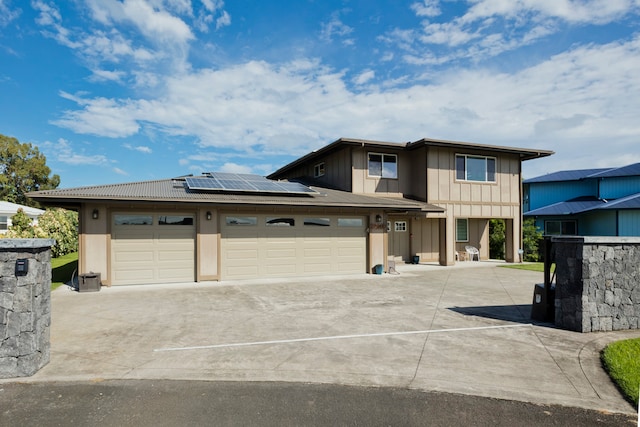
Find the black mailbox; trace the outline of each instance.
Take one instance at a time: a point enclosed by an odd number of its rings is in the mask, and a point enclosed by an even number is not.
[[[28,272],[28,259],[18,259],[17,261],[16,259],[15,270],[15,275],[18,276],[26,276]]]

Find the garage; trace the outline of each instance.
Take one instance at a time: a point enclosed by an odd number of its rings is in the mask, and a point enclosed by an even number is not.
[[[124,213],[113,213],[112,218],[111,249],[111,285],[189,282],[195,281],[195,214]]]
[[[220,217],[222,234],[221,253],[221,280],[295,276],[313,276],[331,274],[359,274],[366,273],[367,244],[366,237],[367,218],[360,216],[305,215],[276,214],[262,215],[240,215],[236,213],[222,213]]]

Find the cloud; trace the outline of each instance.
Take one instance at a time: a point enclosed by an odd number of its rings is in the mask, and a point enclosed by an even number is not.
[[[332,16],[330,21],[321,23],[320,39],[326,42],[331,42],[334,38],[338,37],[343,38],[350,34],[355,30],[351,27],[343,23],[340,18],[340,12],[334,12]],[[349,39],[346,39],[346,42],[349,43]]]
[[[249,174],[253,173],[253,171],[251,167],[246,165],[242,165],[234,163],[224,163],[219,169],[220,172],[234,173]]]
[[[354,84],[358,85],[362,85],[368,82],[375,77],[375,71],[371,70],[365,70],[356,76],[353,80]]]
[[[452,70],[430,76],[430,83],[422,83],[418,80],[404,80],[402,87],[381,85],[362,92],[347,86],[347,73],[334,70],[318,61],[300,60],[281,64],[253,61],[217,69],[203,69],[162,79],[162,90],[157,97],[119,99],[60,93],[64,98],[77,104],[77,108],[68,109],[55,123],[76,132],[116,138],[134,136],[147,128],[170,137],[187,137],[195,139],[201,148],[223,149],[258,157],[284,154],[291,156],[304,154],[342,136],[399,141],[429,137],[514,146],[536,147],[570,152],[569,157],[579,160],[574,152],[577,143],[585,156],[605,141],[616,140],[609,149],[633,153],[640,129],[635,112],[640,110],[640,80],[636,78],[640,63],[640,36],[630,40],[600,45],[579,46],[512,74],[500,73],[483,68]],[[366,69],[355,77],[356,82],[366,82],[375,76]],[[554,159],[543,164],[553,166]]]
[[[216,30],[217,30],[223,27],[231,25],[231,18],[229,14],[225,11],[223,11],[221,15],[216,20]]]
[[[130,150],[135,151],[137,151],[146,154],[150,154],[153,152],[151,148],[146,146],[133,146],[129,144],[123,144],[123,147]]]
[[[81,165],[89,165],[100,166],[108,164],[108,161],[106,157],[102,155],[86,155],[78,153],[76,151],[67,140],[61,138],[54,144],[48,143],[48,145],[53,145],[53,150],[56,154],[55,157],[57,161],[62,163],[76,166]]]
[[[113,167],[113,169],[112,170],[117,174],[125,176],[127,176],[130,174],[125,171],[117,167]]]
[[[11,8],[8,0],[0,0],[0,28],[7,26],[11,22],[19,17],[21,13],[21,9],[15,8]]]
[[[608,24],[624,16],[637,16],[640,12],[640,2],[629,0],[518,0],[510,1],[480,0],[466,1],[470,6],[466,11],[447,21],[439,21],[432,18],[439,18],[439,2],[426,0],[422,3],[414,3],[411,7],[418,17],[425,18],[420,29],[393,29],[380,39],[406,52],[403,57],[407,63],[417,65],[435,65],[467,59],[475,61],[495,57],[499,55],[537,42],[569,26],[602,25]],[[437,47],[447,47],[438,51]]]

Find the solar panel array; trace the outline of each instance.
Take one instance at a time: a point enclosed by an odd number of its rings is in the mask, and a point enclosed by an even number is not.
[[[226,191],[231,192],[275,193],[294,194],[306,194],[304,195],[318,194],[316,191],[300,183],[280,181],[273,181],[261,176],[252,174],[240,174],[232,173],[212,172],[200,177],[189,177],[185,178],[188,188],[192,190]]]

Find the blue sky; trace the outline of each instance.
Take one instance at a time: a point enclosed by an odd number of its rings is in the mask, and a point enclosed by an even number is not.
[[[640,161],[640,0],[425,0],[419,1],[369,0],[235,0],[0,0],[0,133],[37,145],[65,187],[167,178],[206,171],[244,172],[265,175],[298,157],[342,137],[402,142],[431,138],[554,150],[555,156],[523,163],[525,178],[564,169],[619,166]]]

